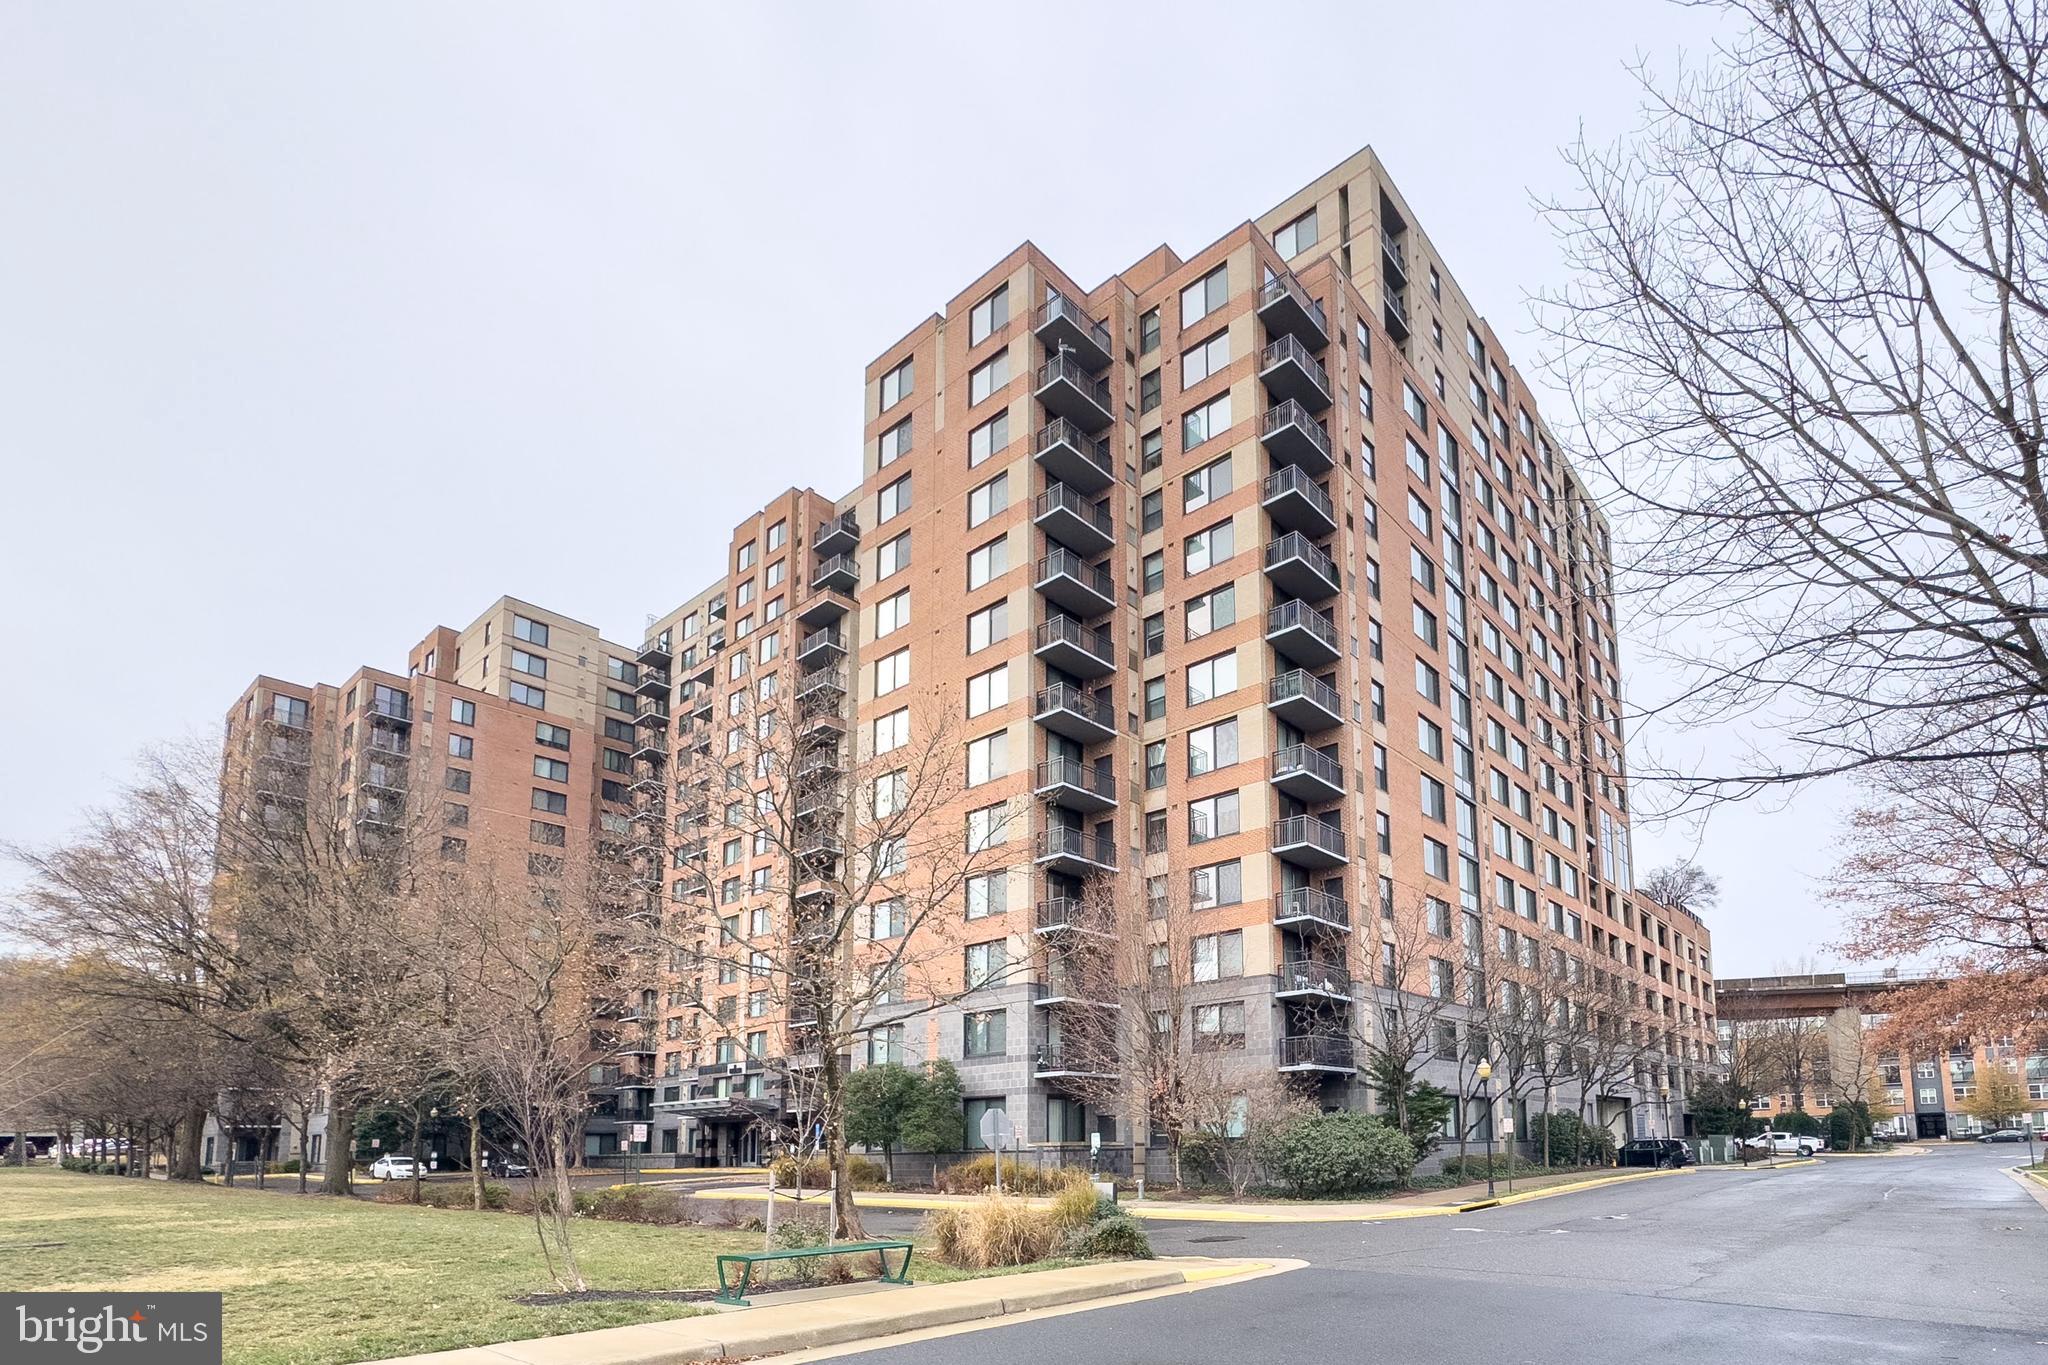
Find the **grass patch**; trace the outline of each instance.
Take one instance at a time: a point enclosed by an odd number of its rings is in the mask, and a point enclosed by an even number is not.
[[[224,1292],[226,1360],[232,1365],[330,1365],[686,1316],[698,1311],[676,1303],[617,1301],[526,1307],[514,1297],[549,1289],[531,1222],[519,1216],[150,1182],[32,1169],[0,1176],[0,1243],[63,1243],[60,1247],[22,1252],[10,1261],[10,1288],[41,1290],[218,1290]],[[579,1259],[593,1288],[674,1291],[714,1285],[717,1253],[760,1248],[760,1234],[581,1220],[576,1231]]]

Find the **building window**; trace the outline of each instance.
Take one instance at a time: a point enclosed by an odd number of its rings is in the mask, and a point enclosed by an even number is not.
[[[1162,740],[1147,743],[1144,751],[1145,773],[1145,786],[1149,791],[1165,787],[1167,775],[1166,768],[1166,742]]]
[[[978,345],[999,329],[1006,325],[1009,319],[1008,296],[1008,285],[999,286],[990,294],[973,306],[970,315],[970,345]]]
[[[914,359],[907,359],[883,375],[880,381],[880,408],[885,411],[911,395],[914,385]]]
[[[1182,415],[1182,450],[1190,450],[1228,429],[1232,423],[1230,394],[1226,392]]]
[[[544,679],[547,675],[547,659],[515,648],[511,652],[511,665],[513,670]]]
[[[1190,802],[1188,806],[1188,842],[1193,845],[1240,832],[1239,794],[1234,791]]]
[[[566,814],[568,809],[568,799],[566,793],[536,787],[531,794],[531,805],[533,809],[555,814]]]
[[[546,648],[549,644],[549,628],[547,624],[535,621],[515,613],[513,620],[513,638],[540,648]]]
[[[1184,390],[1227,368],[1230,358],[1230,340],[1227,328],[1184,350],[1181,357],[1182,386]]]
[[[1144,656],[1148,658],[1158,656],[1164,652],[1164,613],[1156,613],[1146,617],[1142,623]]]
[[[1164,583],[1164,551],[1152,551],[1144,556],[1142,563],[1142,592],[1147,595],[1161,591]]]
[[[1234,530],[1232,521],[1224,521],[1187,537],[1184,541],[1184,575],[1194,576],[1234,556]]]
[[[1236,859],[1228,862],[1193,868],[1190,872],[1190,905],[1192,909],[1202,910],[1240,903],[1242,898],[1241,865]]]
[[[1006,1053],[1006,1011],[967,1012],[963,1017],[963,1056],[971,1058],[1001,1056]]]
[[[1187,770],[1190,777],[1232,765],[1239,761],[1237,719],[1233,718],[1208,726],[1191,729],[1187,734]]]
[[[967,746],[967,785],[975,786],[1007,775],[1008,739],[1006,730],[971,740]]]
[[[1006,471],[969,492],[968,525],[970,529],[981,525],[1008,507],[1008,475]]]
[[[1193,512],[1220,498],[1232,490],[1233,484],[1233,461],[1228,455],[1183,476],[1184,512]]]
[[[967,684],[967,716],[972,719],[1009,703],[1009,666],[1006,664],[969,678]]]
[[[1007,910],[1006,875],[1001,873],[977,875],[967,878],[965,885],[965,917],[971,921]]]
[[[1237,654],[1233,651],[1190,664],[1186,672],[1186,703],[1191,706],[1199,705],[1238,688]]]
[[[465,760],[474,759],[474,741],[471,736],[451,734],[448,738],[448,752],[450,757]]]
[[[450,768],[444,771],[444,788],[455,793],[467,793],[471,791],[472,774],[469,770]]]
[[[566,826],[544,821],[534,820],[530,822],[530,841],[551,846],[566,846]]]
[[[979,466],[993,454],[1007,446],[1009,439],[1009,411],[1005,409],[972,430],[969,439],[969,467]]]
[[[877,467],[885,467],[911,452],[913,423],[907,418],[880,435],[877,439]]]
[[[1240,1001],[1198,1006],[1193,1007],[1193,1028],[1192,1047],[1196,1052],[1241,1051],[1245,1048],[1245,1005]]]
[[[1163,463],[1163,431],[1155,430],[1141,436],[1141,471],[1148,473],[1161,467]]]
[[[1196,984],[1243,976],[1242,931],[1230,931],[1216,934],[1197,936],[1191,942],[1192,978]]]
[[[1160,343],[1161,325],[1161,316],[1159,307],[1154,307],[1141,315],[1139,332],[1140,342],[1140,355],[1147,355],[1157,349]]]
[[[1147,721],[1163,719],[1167,708],[1166,680],[1162,677],[1146,679],[1144,685],[1144,716]]]
[[[875,637],[880,638],[909,625],[911,604],[909,589],[904,589],[878,602],[875,608]]]
[[[875,662],[875,696],[883,696],[907,686],[910,679],[910,651],[906,648],[894,652]]]
[[[1274,235],[1273,240],[1276,251],[1285,259],[1290,259],[1316,244],[1318,236],[1317,211],[1314,207],[1281,228]]]
[[[970,654],[978,652],[1008,637],[1009,633],[1007,617],[1008,599],[1002,599],[979,611],[970,614],[967,621],[967,650]]]
[[[968,945],[964,952],[965,986],[970,991],[1000,983],[1008,969],[1006,940],[993,940],[988,942]]]
[[[880,545],[877,551],[877,580],[883,580],[908,567],[910,562],[911,536],[907,531]]]
[[[907,744],[909,740],[909,710],[904,708],[874,719],[872,730],[874,753],[879,756]]]
[[[546,690],[513,680],[508,687],[508,699],[514,703],[542,709],[546,703]]]
[[[907,474],[882,488],[878,494],[878,520],[885,522],[907,510],[911,506],[912,478]]]
[[[1224,305],[1229,293],[1227,265],[1218,267],[1199,280],[1183,289],[1180,296],[1180,325],[1183,331]]]
[[[470,726],[475,725],[476,709],[474,701],[455,697],[450,703],[450,721],[454,724]]]
[[[1156,368],[1143,374],[1140,379],[1140,414],[1149,413],[1158,408],[1162,401],[1162,371]]]
[[[1006,386],[1010,379],[1010,359],[1008,350],[1003,350],[970,372],[970,406],[978,405]]]
[[[1226,584],[1204,595],[1189,599],[1185,609],[1185,639],[1193,640],[1235,623],[1234,584]]]
[[[970,591],[983,587],[1008,570],[1008,539],[1004,537],[977,548],[970,553],[968,561],[968,587]]]

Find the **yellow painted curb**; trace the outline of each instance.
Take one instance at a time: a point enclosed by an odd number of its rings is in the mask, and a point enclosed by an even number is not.
[[[1271,1269],[1272,1262],[1245,1261],[1234,1263],[1226,1262],[1200,1266],[1183,1268],[1183,1278],[1188,1284],[1235,1277]]]

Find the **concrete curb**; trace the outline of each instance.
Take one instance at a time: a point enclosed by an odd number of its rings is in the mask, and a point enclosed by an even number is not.
[[[1637,1181],[1685,1174],[1690,1168],[1628,1172],[1504,1194],[1489,1200],[1451,1204],[1415,1205],[1376,1205],[1358,1202],[1325,1204],[1281,1203],[1259,1207],[1144,1202],[1122,1204],[1123,1213],[1151,1221],[1171,1221],[1272,1224],[1338,1222],[1368,1223],[1444,1216]],[[971,1196],[893,1194],[866,1190],[853,1196],[858,1207],[898,1211],[929,1211],[963,1207],[973,1202]],[[764,1187],[692,1192],[686,1198],[740,1202],[766,1202],[769,1196]],[[1051,1201],[1033,1198],[1033,1207],[1047,1207]]]
[[[822,1348],[1172,1288],[1195,1288],[1274,1270],[1272,1261],[1192,1258],[1182,1261],[1107,1263],[784,1304],[396,1358],[370,1365],[680,1365],[684,1362],[779,1355]]]
[[[2006,1168],[2006,1174],[2016,1181],[2024,1192],[2047,1212],[2048,1210],[2048,1173],[2030,1171],[2023,1167]]]

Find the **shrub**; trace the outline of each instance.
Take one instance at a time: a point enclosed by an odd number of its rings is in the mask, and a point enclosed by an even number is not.
[[[1504,1153],[1497,1150],[1492,1157],[1492,1170],[1496,1179],[1508,1176],[1532,1176],[1574,1169],[1567,1157],[1554,1157],[1551,1167],[1545,1167],[1540,1161],[1518,1157],[1511,1159]],[[1441,1175],[1454,1183],[1486,1179],[1489,1162],[1484,1151],[1463,1156],[1450,1155],[1441,1159],[1439,1170]]]
[[[802,1175],[801,1184],[807,1188],[825,1189],[830,1183],[830,1164],[823,1154],[813,1154],[800,1161],[787,1155],[776,1159],[770,1165],[771,1176],[778,1187],[795,1187]],[[880,1163],[865,1157],[848,1156],[848,1178],[855,1191],[881,1188],[886,1184],[884,1169]]]
[[[1845,1106],[1838,1106],[1830,1111],[1826,1121],[1826,1146],[1832,1150],[1847,1151],[1854,1147],[1858,1137],[1857,1119],[1853,1110]]]
[[[1543,1150],[1543,1134],[1547,1126],[1550,1137],[1549,1151],[1553,1166],[1578,1164],[1595,1165],[1612,1164],[1617,1153],[1613,1134],[1604,1127],[1587,1125],[1574,1113],[1566,1110],[1532,1116],[1530,1139],[1534,1151],[1540,1156]]]
[[[1068,1185],[1055,1196],[1050,1212],[1054,1222],[1061,1229],[1089,1226],[1098,1220],[1098,1197],[1091,1185],[1077,1182]],[[1114,1204],[1111,1200],[1111,1207],[1114,1212]]]
[[[1135,1219],[1119,1214],[1095,1223],[1090,1229],[1085,1243],[1087,1255],[1102,1258],[1151,1259],[1153,1254],[1146,1234]]]
[[[1048,1168],[1022,1164],[1014,1158],[1005,1157],[1002,1164],[1004,1191],[1030,1195],[1056,1194],[1073,1184],[1088,1185],[1087,1173],[1077,1168],[1058,1167]],[[960,1162],[937,1173],[935,1183],[943,1192],[972,1194],[994,1189],[997,1159],[991,1154]]]
[[[590,1211],[592,1217],[611,1221],[663,1225],[680,1225],[687,1221],[684,1200],[676,1192],[640,1185],[613,1185],[595,1193]]]
[[[792,1214],[778,1220],[772,1241],[777,1249],[798,1250],[824,1245],[826,1240],[824,1223],[820,1220],[797,1214]],[[791,1275],[800,1285],[808,1286],[818,1282],[824,1258],[800,1258],[784,1263]]]
[[[269,1168],[272,1173],[283,1174],[295,1174],[299,1172],[301,1163],[298,1158],[290,1158],[285,1160],[271,1163]]]
[[[1270,1159],[1274,1176],[1296,1194],[1313,1197],[1352,1194],[1398,1186],[1408,1180],[1416,1159],[1415,1149],[1405,1136],[1376,1116],[1341,1111],[1299,1120],[1276,1137]]]
[[[942,1210],[927,1219],[924,1231],[936,1254],[953,1264],[972,1269],[987,1269],[1022,1265],[1047,1258],[1062,1232],[1049,1210],[1034,1208],[1023,1197],[990,1193],[963,1208]]]
[[[1771,1121],[1773,1127],[1780,1131],[1788,1132],[1798,1136],[1821,1136],[1822,1126],[1820,1120],[1803,1110],[1792,1110],[1775,1115]]]

